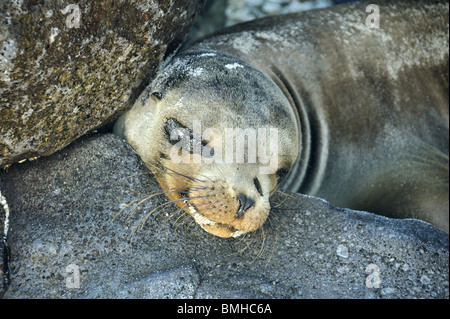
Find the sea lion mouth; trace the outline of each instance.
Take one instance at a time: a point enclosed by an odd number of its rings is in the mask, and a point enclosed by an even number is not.
[[[236,238],[247,233],[249,231],[243,230],[239,230],[229,225],[213,221],[208,218],[200,213],[194,206],[190,204],[187,199],[185,202],[189,209],[189,212],[196,222],[199,225],[205,230],[217,236],[222,237],[232,237]]]

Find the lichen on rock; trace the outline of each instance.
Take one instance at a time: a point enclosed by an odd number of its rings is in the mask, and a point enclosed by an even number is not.
[[[131,106],[135,98],[156,72],[165,56],[174,51],[182,42],[196,15],[203,5],[204,0],[187,1],[175,0],[95,1],[81,1],[76,4],[65,1],[49,1],[41,2],[16,0],[1,2],[0,10],[0,167],[23,159],[50,154],[61,149],[79,137],[110,122]]]

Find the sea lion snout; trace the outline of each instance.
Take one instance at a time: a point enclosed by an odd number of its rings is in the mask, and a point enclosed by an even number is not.
[[[240,193],[238,196],[239,203],[239,207],[238,211],[236,215],[236,218],[242,218],[245,212],[255,204],[255,200],[250,197],[248,197],[244,194]]]
[[[236,191],[230,184],[222,180],[218,181],[204,180],[197,185],[192,186],[186,203],[189,207],[189,212],[200,226],[209,232],[220,237],[236,237],[248,232],[254,231],[262,226],[269,214],[270,206],[267,198],[251,195],[244,191]]]

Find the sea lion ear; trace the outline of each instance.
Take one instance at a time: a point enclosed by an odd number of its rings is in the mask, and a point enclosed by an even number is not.
[[[163,97],[163,93],[159,92],[152,92],[151,94],[151,98],[156,102],[160,101]]]

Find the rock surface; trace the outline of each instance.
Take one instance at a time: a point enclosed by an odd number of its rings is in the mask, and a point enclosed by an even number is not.
[[[69,1],[56,0],[40,2],[25,0],[10,0],[0,2],[0,167],[23,159],[50,154],[64,147],[80,136],[111,121],[128,108],[155,73],[163,59],[180,45],[205,0],[185,0],[81,1],[76,5]]]
[[[271,217],[262,231],[240,239],[221,239],[208,234],[195,224],[191,217],[177,211],[174,204],[165,205],[165,197],[154,195],[135,209],[127,204],[159,190],[155,180],[126,142],[111,134],[95,134],[78,141],[49,157],[14,165],[5,172],[0,173],[0,190],[7,199],[11,210],[9,241],[11,252],[11,283],[4,298],[449,298],[449,235],[436,228],[418,220],[396,220],[367,213],[333,208],[328,203],[316,198],[298,195],[294,198],[279,194],[273,196]],[[156,207],[163,205],[152,214],[140,229],[139,222]],[[79,270],[79,288],[74,287],[76,276],[72,269]]]
[[[11,212],[9,236],[11,281],[4,298],[449,298],[449,236],[429,224],[413,220],[394,220],[368,213],[334,208],[320,199],[298,195],[294,198],[280,194],[273,196],[271,217],[262,231],[240,239],[221,239],[204,232],[191,218],[180,212],[162,196],[154,196],[134,207],[140,200],[159,190],[157,183],[125,141],[111,134],[93,134],[46,158],[14,165],[6,171],[0,171],[0,191],[6,196]],[[45,86],[37,86],[36,96],[29,90],[32,85],[18,87],[16,92],[22,92],[13,116],[42,135],[29,144],[33,147],[43,140],[51,150],[63,147],[55,141],[62,136],[82,134],[82,123],[100,123],[100,117],[112,118],[127,106],[155,68],[144,61],[153,55],[158,61],[178,43],[188,27],[190,14],[184,16],[161,5],[162,12],[150,0],[121,2],[79,2],[82,17],[80,29],[67,27],[66,19],[74,12],[60,13],[70,3],[46,1],[43,6],[30,6],[28,1],[11,1],[13,10],[1,8],[0,45],[0,92],[3,100],[20,74],[7,71],[17,67],[15,56],[29,51],[20,51],[16,41],[6,41],[10,31],[20,28],[16,21],[40,21],[33,26],[35,36],[25,39],[38,54],[36,59],[25,66],[34,80],[48,76],[55,90],[47,93]],[[146,23],[136,30],[126,27],[128,19],[141,20],[146,14],[152,17],[165,12],[172,21],[184,20],[187,26],[179,28],[180,39],[165,29],[163,21],[158,20],[155,28]],[[277,5],[281,13],[300,1],[268,0],[245,0],[247,6],[257,8],[251,14],[266,14]],[[55,109],[56,119],[46,123],[41,117],[46,113],[37,109],[44,93],[53,98],[44,106]],[[2,99],[0,106],[0,162],[5,159],[4,134],[1,127],[5,122],[2,112],[8,111]],[[245,20],[241,12],[231,10],[241,2],[232,0],[226,13],[229,23]],[[86,50],[98,58],[93,62],[98,72],[88,76],[84,56]],[[60,123],[62,128],[53,135],[43,129]],[[159,205],[163,205],[152,214],[140,229],[139,221]],[[65,118],[72,113],[79,114],[75,123]],[[46,74],[35,71],[42,67],[54,69]],[[306,1],[312,7],[329,1]],[[95,106],[107,106],[97,117]],[[4,221],[4,212],[0,206],[0,227]],[[47,58],[50,53],[59,55],[57,61]],[[118,20],[113,17],[118,12],[127,12]],[[69,86],[84,90],[75,95]],[[5,263],[0,259],[0,280]],[[17,159],[36,155],[28,152]],[[14,144],[14,149],[30,145]],[[130,12],[121,6],[134,6]],[[175,6],[187,2],[174,0]],[[150,37],[158,41],[149,46]],[[93,94],[94,98],[86,103],[86,98]],[[61,109],[63,101],[70,109]],[[110,54],[106,60],[99,54]],[[21,8],[31,7],[25,14]]]
[[[225,13],[227,18],[226,25],[229,26],[234,24],[260,18],[269,15],[275,15],[284,14],[322,8],[330,6],[338,1],[324,0],[228,0],[228,5]],[[220,0],[212,0],[215,1],[222,1]]]

